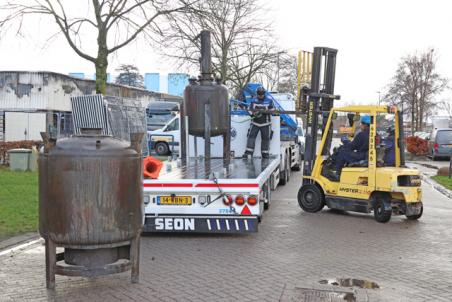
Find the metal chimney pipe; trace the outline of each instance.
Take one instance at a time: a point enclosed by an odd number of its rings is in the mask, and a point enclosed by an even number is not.
[[[201,57],[200,61],[201,65],[201,79],[204,80],[212,80],[211,59],[211,35],[210,31],[206,30],[202,30],[200,35],[201,37]]]

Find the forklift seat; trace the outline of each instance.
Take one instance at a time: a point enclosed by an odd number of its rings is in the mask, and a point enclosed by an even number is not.
[[[363,160],[356,162],[347,164],[346,166],[349,167],[368,167],[368,160],[366,159],[367,160]]]

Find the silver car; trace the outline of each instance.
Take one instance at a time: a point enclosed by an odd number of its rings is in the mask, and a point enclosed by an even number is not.
[[[448,157],[452,156],[452,128],[440,128],[433,131],[428,143],[428,156],[435,160],[441,157]]]

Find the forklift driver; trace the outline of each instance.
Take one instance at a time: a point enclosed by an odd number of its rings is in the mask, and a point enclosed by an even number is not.
[[[337,180],[339,180],[342,168],[346,163],[348,164],[357,162],[367,159],[369,144],[369,136],[370,116],[363,116],[361,119],[361,126],[360,124],[361,131],[356,135],[352,141],[351,141],[344,137],[341,140],[343,144],[339,149],[334,159],[335,163],[336,171],[336,176]]]
[[[254,152],[255,143],[258,132],[262,133],[261,134],[261,148],[262,158],[269,158],[269,151],[271,135],[271,114],[275,111],[273,101],[265,95],[265,89],[262,87],[258,87],[256,91],[257,98],[253,100],[249,106],[248,110],[250,113],[252,118],[250,127],[248,131],[248,135],[246,149],[245,153],[243,154],[243,158],[247,158],[249,154],[252,156]]]

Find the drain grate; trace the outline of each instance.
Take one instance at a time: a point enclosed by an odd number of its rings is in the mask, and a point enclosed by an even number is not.
[[[346,278],[342,279],[336,279],[320,280],[319,283],[321,284],[337,286],[344,287],[356,287],[364,289],[378,289],[380,288],[378,284],[374,282],[366,280],[357,279],[349,278]]]

